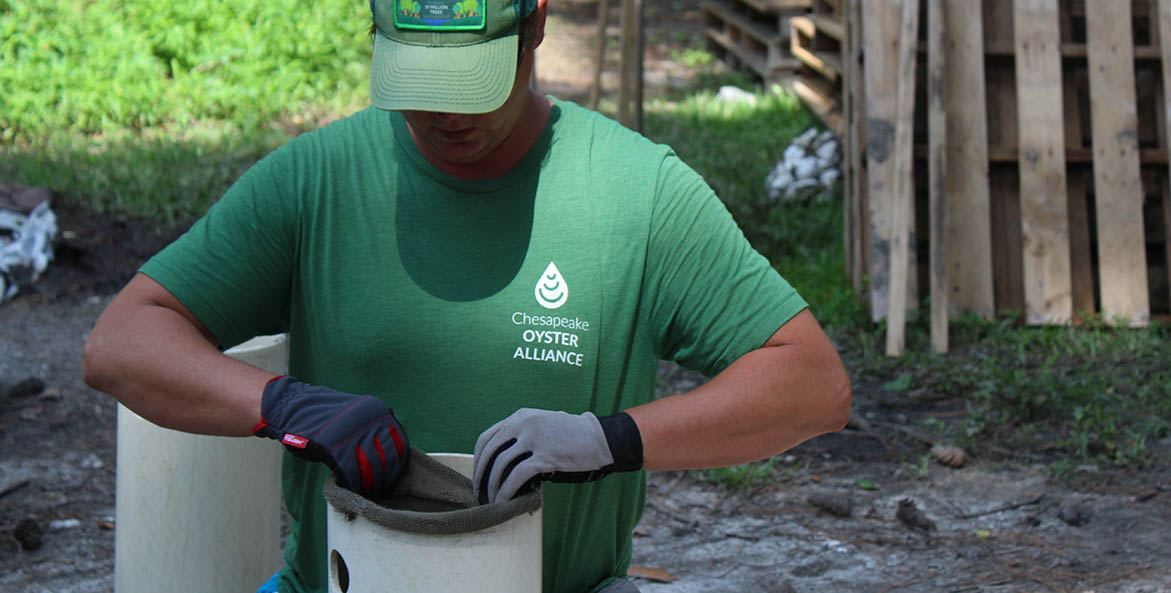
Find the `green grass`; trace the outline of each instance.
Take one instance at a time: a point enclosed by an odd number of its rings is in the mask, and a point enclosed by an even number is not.
[[[348,113],[365,103],[370,49],[366,0],[320,0],[308,5],[297,0],[241,0],[230,3],[196,0],[182,3],[106,0],[60,2],[48,0],[0,0],[0,113],[0,178],[9,183],[49,187],[70,199],[84,200],[98,210],[141,215],[162,220],[188,219],[202,213],[244,169],[297,132],[314,127],[318,117]]]

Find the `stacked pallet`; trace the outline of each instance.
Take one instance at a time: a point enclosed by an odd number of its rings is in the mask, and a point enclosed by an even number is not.
[[[767,82],[781,82],[791,77],[801,64],[790,52],[790,19],[808,13],[815,0],[705,0],[701,5],[705,33],[709,47],[720,59],[734,68],[745,67]]]
[[[902,350],[902,313],[929,293],[936,349],[946,350],[946,318],[967,312],[989,317],[1005,310],[1019,311],[1028,324],[1066,324],[1090,313],[1112,323],[1140,326],[1171,311],[1169,268],[1171,257],[1171,184],[1168,173],[1169,104],[1166,90],[1171,87],[1171,0],[846,0],[841,95],[846,143],[846,253],[850,278],[868,295],[873,319],[888,317],[888,353]]]
[[[842,104],[845,63],[843,58],[844,44],[847,28],[844,19],[842,0],[819,0],[813,4],[810,14],[790,18],[790,53],[801,64],[790,86],[827,126],[841,136],[843,132]]]

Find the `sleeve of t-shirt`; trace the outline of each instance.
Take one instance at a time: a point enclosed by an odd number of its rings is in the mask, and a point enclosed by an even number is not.
[[[661,167],[648,245],[646,280],[650,326],[660,356],[712,377],[744,354],[763,345],[776,330],[808,305],[764,257],[752,248],[726,208],[698,174],[672,154],[665,158]]]
[[[291,280],[295,262],[297,206],[291,151],[281,148],[246,171],[191,229],[144,264],[139,271],[158,282],[188,308],[216,337],[224,349],[255,336],[287,331]]]

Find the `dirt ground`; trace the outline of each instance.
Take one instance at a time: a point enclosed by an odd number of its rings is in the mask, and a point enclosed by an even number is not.
[[[914,404],[891,399],[873,386],[855,384],[854,427],[809,442],[777,458],[771,483],[739,490],[716,486],[689,472],[651,472],[646,515],[635,533],[634,561],[648,577],[635,580],[644,593],[967,592],[1171,593],[1171,439],[1151,444],[1157,458],[1150,468],[1139,472],[1082,466],[1064,483],[1049,479],[1047,456],[1030,452],[978,451],[966,467],[955,469],[927,460],[928,443],[904,431],[928,417],[947,419],[963,412],[956,399]],[[48,274],[32,289],[0,307],[0,592],[110,593],[113,587],[115,448],[115,402],[85,386],[80,377],[80,355],[85,336],[109,298],[143,260],[182,230],[91,213],[62,198],[53,204],[64,232]],[[592,6],[569,2],[555,7],[540,67],[542,89],[578,99],[588,94]],[[661,60],[673,45],[692,43],[699,27],[694,1],[669,3],[671,16],[657,19],[650,36],[663,41],[650,52],[648,85],[685,84],[688,72]],[[684,390],[702,379],[664,364],[662,382],[666,391]],[[899,509],[905,499],[933,528],[915,528]],[[44,382],[44,390],[29,388],[28,377]]]

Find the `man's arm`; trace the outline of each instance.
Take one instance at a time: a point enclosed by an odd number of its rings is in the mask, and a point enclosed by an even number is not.
[[[839,356],[811,313],[806,309],[784,324],[761,348],[748,352],[707,383],[688,393],[670,396],[627,410],[637,425],[643,442],[644,467],[657,470],[721,467],[762,459],[779,453],[815,436],[842,428],[849,419],[851,400],[850,382]]]
[[[218,350],[216,340],[202,323],[177,299],[161,285],[147,276],[138,273],[113,300],[98,319],[86,342],[83,361],[84,380],[93,388],[110,394],[141,416],[163,427],[195,433],[231,436],[249,436],[261,416],[261,396],[265,383],[275,375],[225,355]]]
[[[160,426],[192,433],[231,436],[259,436],[278,440],[296,456],[324,463],[338,474],[344,487],[370,496],[386,490],[402,472],[408,446],[407,436],[386,404],[374,396],[347,394],[287,377],[272,381],[275,375],[220,353],[212,334],[180,301],[154,280],[140,273],[117,295],[98,320],[87,341],[84,356],[84,378],[91,387],[112,394],[130,409]]]
[[[706,384],[688,393],[670,396],[603,418],[588,412],[578,415],[552,410],[522,409],[483,432],[476,442],[474,480],[483,503],[510,499],[533,479],[560,482],[594,481],[612,473],[641,469],[689,469],[728,466],[769,457],[820,434],[840,429],[849,420],[851,393],[849,380],[837,353],[809,311],[805,309],[782,326],[762,347],[746,353]]]

